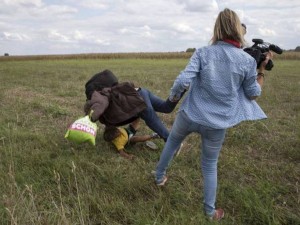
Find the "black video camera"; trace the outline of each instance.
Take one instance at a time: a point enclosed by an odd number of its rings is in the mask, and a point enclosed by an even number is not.
[[[261,39],[252,39],[252,40],[254,43],[254,45],[250,47],[244,49],[244,51],[251,55],[256,61],[257,63],[257,68],[259,68],[260,64],[264,61],[266,57],[264,53],[265,53],[271,50],[272,51],[278,54],[282,54],[282,49],[276,45],[265,42]],[[265,68],[265,69],[270,71],[273,67],[274,65],[272,61],[273,60],[269,60]]]

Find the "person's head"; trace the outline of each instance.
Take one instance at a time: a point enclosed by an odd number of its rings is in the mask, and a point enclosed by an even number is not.
[[[246,44],[245,43],[243,36],[243,29],[239,18],[237,14],[233,11],[227,8],[224,9],[224,10],[220,12],[217,18],[215,23],[213,36],[211,41],[213,45],[214,44],[218,41],[228,39],[233,40],[238,42],[242,45]]]
[[[110,142],[119,136],[121,133],[117,127],[113,126],[106,126],[103,134],[103,137],[105,141]]]
[[[247,28],[245,24],[244,23],[240,24],[242,25],[243,34],[244,36],[247,32]]]
[[[89,80],[85,85],[85,91],[87,99],[90,100],[93,92],[96,91],[100,91],[104,88],[107,88],[112,87],[118,84],[118,79],[111,70],[105,70],[96,74],[91,78]]]

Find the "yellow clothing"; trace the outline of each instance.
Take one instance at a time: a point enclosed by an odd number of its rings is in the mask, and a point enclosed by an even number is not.
[[[128,136],[128,135],[125,129],[123,128],[118,128],[121,134],[116,138],[113,140],[112,141],[113,145],[114,144],[118,151],[122,150],[124,149],[126,144],[127,144],[129,139]]]

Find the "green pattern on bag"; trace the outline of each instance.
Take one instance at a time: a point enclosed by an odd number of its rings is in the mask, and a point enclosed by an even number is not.
[[[65,135],[65,138],[76,143],[80,144],[86,142],[87,142],[95,146],[95,142],[98,126],[97,128],[97,124],[91,121],[88,115],[77,120],[71,124],[67,131]]]

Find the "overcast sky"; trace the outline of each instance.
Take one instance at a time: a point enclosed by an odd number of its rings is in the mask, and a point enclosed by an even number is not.
[[[0,56],[7,52],[11,55],[69,54],[82,53],[135,52],[165,52],[184,51],[188,48],[197,48],[209,44],[215,20],[219,12],[227,7],[237,12],[242,22],[246,24],[248,29],[246,40],[251,44],[252,38],[260,38],[266,41],[279,46],[284,49],[294,49],[300,45],[300,0],[294,0],[0,0]]]

